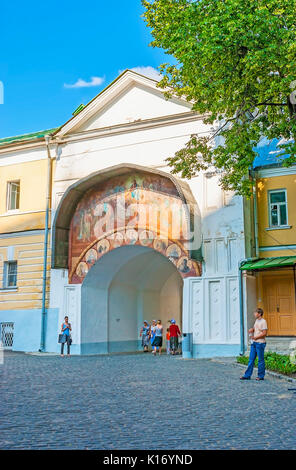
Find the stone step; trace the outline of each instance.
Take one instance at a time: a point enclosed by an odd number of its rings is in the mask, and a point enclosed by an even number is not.
[[[296,337],[294,336],[292,337],[267,337],[266,340],[266,347],[265,351],[274,352],[281,354],[290,355],[291,351],[296,349]],[[249,353],[250,349],[250,344],[248,344],[247,353]]]

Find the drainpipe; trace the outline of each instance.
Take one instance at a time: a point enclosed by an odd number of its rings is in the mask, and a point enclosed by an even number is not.
[[[253,203],[254,223],[254,227],[255,247],[255,254],[256,258],[259,258],[259,251],[258,232],[258,224],[257,205],[257,199],[256,182],[256,178],[254,178],[254,171],[251,172],[251,174],[253,183]]]
[[[258,257],[252,257],[250,258],[242,259],[239,263],[239,288],[240,310],[240,355],[243,355],[245,351],[245,338],[244,333],[245,335],[244,326],[244,322],[243,293],[243,271],[240,269],[244,263],[258,260]]]
[[[243,264],[248,260],[246,258],[245,260],[241,260],[239,263],[239,294],[240,304],[239,309],[240,307],[240,353],[241,357],[244,354],[245,350],[245,341],[244,336],[245,332],[244,323],[244,318],[243,297],[243,271],[240,269]]]
[[[243,272],[240,268],[246,262],[254,261],[259,259],[259,254],[258,231],[258,227],[257,206],[257,202],[256,181],[255,174],[253,170],[250,173],[253,183],[253,199],[254,228],[255,248],[255,257],[248,258],[244,259],[239,262],[239,289],[240,309],[240,355],[243,355],[245,351],[245,330],[243,300],[244,302],[243,295]]]
[[[43,276],[42,299],[41,326],[41,336],[40,347],[39,351],[44,353],[45,349],[45,340],[46,318],[47,313],[46,308],[46,291],[47,269],[47,264],[48,242],[48,236],[49,230],[48,226],[49,222],[50,202],[51,194],[51,158],[49,146],[49,137],[47,134],[45,137],[45,141],[47,152],[47,160],[48,164],[47,167],[47,175],[46,198],[46,204],[45,225],[44,246],[43,269]]]

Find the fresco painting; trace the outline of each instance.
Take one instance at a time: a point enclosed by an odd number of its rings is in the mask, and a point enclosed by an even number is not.
[[[73,283],[81,283],[91,267],[98,259],[110,250],[126,245],[140,245],[150,247],[161,253],[174,263],[183,277],[201,275],[201,264],[188,258],[188,252],[184,244],[188,236],[188,219],[186,210],[175,186],[171,180],[159,175],[133,172],[135,173],[112,178],[94,187],[84,195],[77,207],[70,226],[69,263],[69,281]]]

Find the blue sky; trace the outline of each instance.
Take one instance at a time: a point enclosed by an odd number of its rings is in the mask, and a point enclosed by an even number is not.
[[[3,1],[1,7],[0,52],[0,79],[4,86],[4,104],[0,104],[0,138],[56,127],[67,121],[80,103],[86,103],[118,76],[119,72],[127,68],[144,67],[156,67],[169,59],[163,51],[148,46],[152,38],[141,16],[143,10],[140,0],[89,0],[85,2],[73,0],[54,0],[47,2],[33,0],[23,1],[17,0],[13,2]],[[83,84],[79,79],[87,83],[95,83],[95,86],[78,86]],[[68,87],[64,84],[77,86]]]

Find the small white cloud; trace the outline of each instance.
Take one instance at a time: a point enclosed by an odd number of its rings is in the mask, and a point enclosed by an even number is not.
[[[151,78],[157,81],[160,81],[162,77],[158,71],[154,67],[150,66],[139,66],[129,69],[149,78]],[[120,69],[119,74],[120,74],[124,71]]]
[[[269,145],[270,141],[270,140],[265,137],[264,137],[257,143],[256,147],[258,148],[263,147]]]
[[[101,85],[104,81],[105,79],[102,77],[94,77],[96,76],[90,78],[92,79],[88,82],[84,80],[79,78],[74,84],[66,84],[65,82],[64,87],[67,88],[80,88],[97,86]]]

